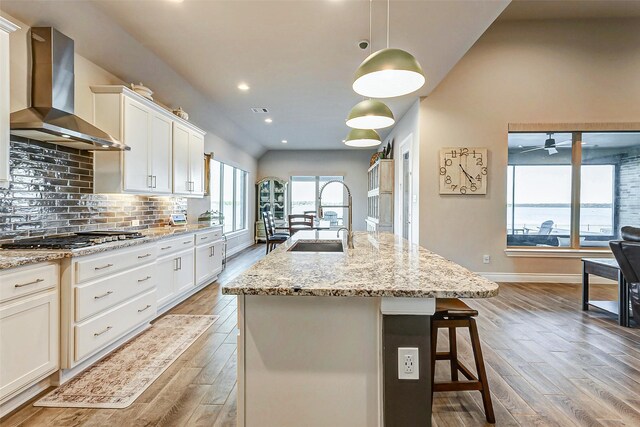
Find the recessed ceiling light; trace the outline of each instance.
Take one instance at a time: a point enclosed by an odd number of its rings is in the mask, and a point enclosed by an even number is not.
[[[250,88],[248,84],[244,83],[239,83],[237,87],[239,90],[244,91],[248,91]]]
[[[269,124],[273,122],[274,121],[270,118],[266,118],[264,121]]]
[[[288,141],[283,139],[281,142],[281,143],[286,144],[288,143]]]
[[[185,0],[166,0],[173,3],[181,3]]]
[[[70,138],[70,135],[64,134],[62,134],[61,137],[66,138]]]
[[[109,145],[105,145],[107,144],[101,146],[104,148],[109,148]]]

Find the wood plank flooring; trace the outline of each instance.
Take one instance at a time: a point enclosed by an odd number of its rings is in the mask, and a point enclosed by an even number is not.
[[[580,290],[578,285],[504,283],[498,297],[486,300],[469,300],[468,304],[480,310],[478,322],[498,426],[640,426],[640,329],[619,328],[614,318],[596,310],[585,312],[580,311]],[[173,309],[171,313],[220,315],[219,320],[128,408],[122,410],[38,408],[29,405],[0,421],[1,427],[22,426],[236,426],[236,297],[221,295],[220,287],[264,256],[264,245],[257,245],[231,259],[218,281]],[[433,425],[440,427],[485,426],[479,392],[435,394]],[[592,285],[593,296],[602,299],[616,298],[614,286]],[[460,357],[472,367],[468,335],[461,332],[459,342]],[[436,372],[437,378],[447,379],[446,363],[439,361]],[[447,339],[443,331],[438,343],[444,347]]]

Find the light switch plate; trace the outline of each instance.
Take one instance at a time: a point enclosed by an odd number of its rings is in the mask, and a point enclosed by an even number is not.
[[[398,379],[403,380],[419,380],[419,352],[417,347],[400,347],[398,350]]]

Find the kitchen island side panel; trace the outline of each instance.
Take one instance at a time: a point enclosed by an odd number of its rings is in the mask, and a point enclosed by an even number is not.
[[[243,401],[238,411],[243,412],[244,426],[249,427],[319,426],[356,427],[381,426],[381,319],[379,298],[260,296],[244,295],[241,335],[244,346]]]

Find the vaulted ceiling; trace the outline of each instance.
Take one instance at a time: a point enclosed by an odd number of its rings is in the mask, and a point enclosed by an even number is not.
[[[359,40],[369,39],[369,0],[299,0],[295,1],[187,0],[180,2],[165,0],[30,1],[2,0],[1,9],[30,25],[52,25],[76,40],[76,51],[126,81],[142,82],[154,90],[159,100],[173,106],[180,105],[191,114],[192,121],[254,155],[259,155],[267,149],[345,149],[342,141],[348,130],[344,123],[348,110],[361,99],[351,89],[353,72],[368,53],[357,46]],[[392,0],[390,4],[390,44],[413,53],[426,71],[427,83],[418,93],[388,101],[397,118],[420,96],[428,95],[509,3],[509,0],[405,1]],[[386,46],[386,1],[376,0],[372,2],[373,12],[372,46],[374,51]],[[273,122],[265,124],[266,115],[254,114],[250,107],[266,107]],[[236,86],[245,81],[251,89],[243,93]]]

